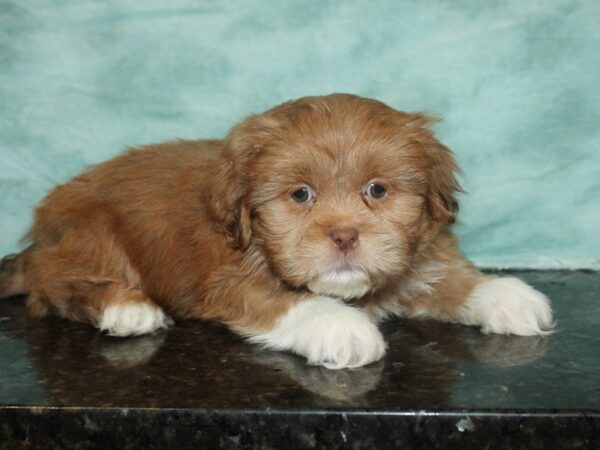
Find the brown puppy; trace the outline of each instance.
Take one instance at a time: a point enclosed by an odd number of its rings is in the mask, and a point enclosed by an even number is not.
[[[457,213],[455,164],[450,151],[436,140],[429,128],[431,120],[423,115],[399,112],[379,102],[350,95],[335,94],[323,97],[309,97],[286,103],[237,124],[225,140],[172,142],[136,149],[93,168],[53,190],[37,209],[30,236],[31,246],[14,260],[7,261],[0,282],[0,294],[29,293],[28,308],[35,317],[53,314],[91,324],[111,334],[121,336],[147,333],[169,326],[172,317],[216,319],[258,344],[304,355],[310,363],[335,368],[358,367],[382,358],[386,345],[375,323],[392,314],[426,317],[478,326],[486,333],[541,334],[552,327],[552,314],[547,298],[517,279],[485,276],[463,258],[449,229]]]

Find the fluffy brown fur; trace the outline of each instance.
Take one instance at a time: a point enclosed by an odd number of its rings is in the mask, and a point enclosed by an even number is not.
[[[98,326],[105,308],[116,303],[158,305],[174,317],[217,320],[248,336],[269,332],[292,307],[314,296],[308,286],[323,273],[348,270],[363,274],[368,292],[359,295],[316,292],[336,296],[378,318],[391,314],[404,314],[467,323],[460,313],[475,286],[488,279],[461,256],[449,230],[458,210],[455,195],[460,189],[454,175],[457,169],[450,151],[436,140],[429,128],[432,121],[424,115],[399,112],[379,102],[350,95],[336,94],[323,97],[308,97],[286,103],[238,123],[224,140],[171,142],[139,148],[94,167],[52,191],[38,207],[29,237],[31,247],[7,265],[0,279],[0,291],[7,295],[27,293],[30,314],[40,317],[50,313]],[[307,186],[315,197],[304,204],[293,199],[292,193]],[[368,195],[368,184],[374,182],[387,190],[379,199]]]

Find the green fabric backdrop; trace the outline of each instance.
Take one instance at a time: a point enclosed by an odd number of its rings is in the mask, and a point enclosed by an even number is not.
[[[306,95],[346,92],[377,98],[399,109],[430,112],[445,119],[437,128],[440,137],[454,150],[465,173],[462,183],[469,194],[463,197],[458,231],[465,253],[481,266],[600,268],[600,2],[596,0],[498,1],[312,1],[56,0],[50,1],[0,0],[0,254],[15,250],[31,219],[31,208],[54,184],[65,181],[86,166],[114,155],[125,147],[175,138],[222,137],[238,119],[288,99]]]

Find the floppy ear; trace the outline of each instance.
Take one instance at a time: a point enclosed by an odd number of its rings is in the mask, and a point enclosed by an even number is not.
[[[248,195],[249,176],[247,170],[250,163],[261,150],[269,138],[267,127],[271,122],[268,117],[262,116],[251,116],[233,128],[228,136],[224,141],[224,148],[211,176],[212,186],[208,186],[207,199],[208,212],[212,219],[218,223],[227,237],[231,247],[244,250],[249,246],[252,237],[251,222],[251,210]]]
[[[243,204],[244,200],[244,188],[243,183],[238,174],[235,165],[224,156],[221,160],[217,161],[207,181],[205,194],[207,206],[207,212],[211,220],[215,222],[226,236],[229,245],[234,248],[244,249],[248,247],[251,235],[249,214]]]
[[[429,211],[433,219],[447,224],[454,223],[458,212],[459,206],[455,196],[457,192],[463,191],[455,177],[458,168],[450,150],[439,142],[436,141],[428,144],[432,160],[428,199],[428,205]]]
[[[450,150],[436,139],[430,127],[438,120],[423,114],[414,114],[411,118],[411,125],[417,128],[416,133],[417,139],[423,147],[429,159],[429,182],[427,204],[430,215],[436,221],[448,224],[454,223],[458,212],[459,206],[455,196],[458,192],[463,192],[455,176],[459,169]]]

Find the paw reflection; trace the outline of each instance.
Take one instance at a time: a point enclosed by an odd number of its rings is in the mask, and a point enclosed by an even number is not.
[[[256,350],[247,358],[254,363],[269,366],[284,373],[304,388],[320,396],[344,402],[352,402],[376,388],[381,380],[385,364],[381,361],[356,369],[331,370],[321,366],[313,366],[307,365],[305,359],[292,355],[283,353],[267,352],[263,350]]]
[[[499,367],[508,367],[528,365],[540,359],[546,355],[552,342],[552,338],[541,336],[522,336],[491,334],[486,335],[471,327],[449,324],[436,323],[432,321],[400,321],[396,326],[400,325],[402,332],[397,331],[388,337],[390,349],[407,341],[425,343],[425,347],[435,350],[439,359],[443,359],[450,363],[457,363],[469,361],[475,361],[488,365]]]
[[[126,338],[113,338],[107,337],[103,339],[99,345],[99,353],[112,365],[118,368],[130,368],[147,363],[164,343],[166,337],[166,333],[159,333],[157,334]]]
[[[466,341],[470,352],[476,361],[486,364],[501,367],[510,367],[527,365],[543,357],[548,351],[551,340],[542,336],[515,336],[490,335],[486,336],[481,336],[476,340],[474,339]]]

